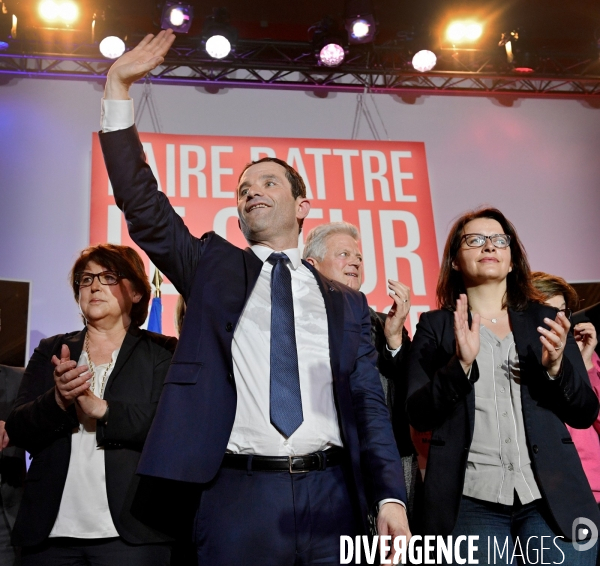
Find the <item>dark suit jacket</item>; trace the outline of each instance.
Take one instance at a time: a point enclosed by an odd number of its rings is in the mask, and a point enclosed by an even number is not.
[[[0,487],[2,511],[7,522],[11,529],[13,528],[22,496],[25,476],[25,451],[21,448],[11,445],[0,452],[0,474],[1,482]],[[20,368],[0,365],[0,420],[5,421],[13,407],[25,368]]]
[[[387,314],[371,311],[371,340],[378,354],[378,368],[387,406],[391,417],[394,434],[399,452],[402,457],[409,456],[415,453],[410,434],[410,428],[405,408],[407,388],[407,367],[411,341],[406,328],[402,329],[402,347],[395,357],[389,352],[384,332],[384,327]]]
[[[534,473],[542,495],[562,534],[570,540],[573,521],[578,517],[586,517],[600,525],[600,515],[576,450],[564,423],[577,428],[586,428],[592,425],[598,413],[598,401],[592,389],[578,348],[572,336],[568,335],[561,377],[550,381],[541,363],[542,348],[537,327],[543,324],[543,317],[555,319],[556,309],[531,302],[525,311],[508,310],[521,368],[521,399],[527,443]],[[417,430],[432,430],[424,490],[424,533],[448,536],[455,525],[461,500],[468,454],[473,434],[475,415],[474,383],[480,378],[476,361],[467,380],[455,352],[453,313],[445,309],[422,314],[413,340],[409,362],[409,386],[407,408],[410,422]]]
[[[99,135],[117,204],[124,212],[131,237],[147,253],[158,268],[166,274],[186,300],[187,308],[180,339],[140,464],[139,473],[187,482],[206,483],[218,472],[230,435],[236,411],[236,393],[231,351],[233,332],[262,268],[262,261],[249,249],[239,249],[211,231],[199,239],[191,235],[162,192],[157,191],[156,182],[145,160],[136,130],[132,128]],[[375,364],[376,354],[370,342],[370,316],[364,295],[324,278],[312,269],[323,295],[327,313],[335,400],[344,444],[348,451],[356,495],[364,525],[368,507],[382,498],[405,499],[401,462],[396,448]]]
[[[174,338],[148,332],[132,326],[125,338],[106,386],[104,397],[110,405],[110,415],[107,424],[98,423],[96,436],[98,444],[105,449],[106,486],[110,511],[117,531],[128,542],[135,544],[161,542],[166,539],[131,516],[130,508],[139,480],[135,473],[143,446],[154,415],[165,377],[176,342]],[[72,433],[79,425],[74,406],[64,412],[55,402],[52,355],[60,356],[62,343],[69,347],[71,360],[78,360],[82,351],[86,330],[45,338],[36,349],[26,369],[15,406],[7,422],[7,429],[12,442],[28,450],[33,458],[27,476],[24,496],[13,533],[14,545],[27,546],[39,544],[47,538],[57,517],[70,460]]]

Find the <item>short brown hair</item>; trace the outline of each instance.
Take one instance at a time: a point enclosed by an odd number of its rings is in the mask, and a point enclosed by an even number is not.
[[[298,172],[286,162],[275,157],[264,157],[259,160],[253,161],[247,164],[246,165],[238,177],[238,184],[246,170],[250,167],[257,164],[265,162],[273,162],[283,167],[286,172],[286,177],[291,186],[292,196],[296,199],[299,197],[306,198],[306,187],[304,181]]]
[[[86,248],[81,252],[70,273],[70,281],[76,302],[79,302],[79,286],[76,282],[76,274],[83,271],[89,262],[94,262],[108,270],[115,271],[130,281],[135,291],[141,294],[141,298],[139,302],[133,304],[129,314],[134,325],[139,326],[143,324],[147,316],[151,293],[151,289],[142,259],[138,253],[131,247],[111,244],[99,244]]]
[[[480,208],[467,212],[459,217],[451,228],[445,245],[437,287],[437,299],[439,307],[450,310],[455,310],[456,302],[460,294],[466,292],[461,273],[453,269],[452,265],[460,248],[464,226],[471,221],[480,218],[487,218],[495,220],[501,225],[504,233],[510,236],[511,259],[513,268],[507,277],[507,290],[503,305],[519,311],[526,309],[528,301],[543,302],[542,296],[533,286],[531,282],[531,272],[525,250],[520,241],[514,225],[496,208]]]
[[[566,307],[573,311],[578,310],[580,301],[576,290],[562,278],[557,276],[551,275],[544,272],[533,272],[531,275],[533,285],[543,296],[546,301],[557,295],[563,295],[565,299]]]

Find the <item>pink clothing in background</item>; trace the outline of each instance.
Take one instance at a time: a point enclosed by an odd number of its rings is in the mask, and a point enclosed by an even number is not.
[[[600,413],[593,425],[587,429],[574,429],[567,425],[569,431],[581,460],[584,471],[592,490],[597,503],[600,503]],[[600,359],[594,351],[592,358],[592,367],[588,372],[591,385],[597,397],[600,399]]]

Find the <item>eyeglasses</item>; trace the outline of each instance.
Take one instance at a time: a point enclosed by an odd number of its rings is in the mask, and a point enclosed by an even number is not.
[[[562,308],[564,309],[559,309],[558,312],[562,312],[566,318],[570,321],[571,319],[572,314],[572,310],[568,308]]]
[[[502,249],[506,248],[510,245],[511,237],[506,234],[493,234],[489,236],[486,236],[482,234],[466,234],[462,236],[461,241],[464,240],[468,247],[475,248],[479,248],[485,245],[487,239],[489,239],[492,245],[497,248]]]
[[[95,274],[87,272],[79,272],[75,274],[75,283],[81,288],[91,286],[96,276],[101,284],[112,286],[117,285],[124,276],[123,274],[110,271],[105,271]]]

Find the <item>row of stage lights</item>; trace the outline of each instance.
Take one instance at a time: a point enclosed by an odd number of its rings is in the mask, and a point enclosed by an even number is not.
[[[349,51],[349,45],[372,43],[378,29],[371,8],[371,0],[346,0],[345,34],[334,20],[326,18],[309,29],[315,54],[318,64],[328,67],[337,67],[343,63]],[[217,60],[226,58],[235,47],[238,32],[229,22],[228,12],[224,9],[215,9],[212,15],[206,19],[202,27],[201,42],[207,54]],[[80,9],[74,0],[41,0],[38,5],[38,15],[48,26],[72,28],[80,17]],[[186,34],[190,31],[194,17],[194,5],[172,0],[168,0],[162,4],[160,25],[162,29],[172,28],[178,34]],[[92,25],[93,42],[99,40],[99,52],[108,59],[115,59],[122,55],[126,48],[124,38],[111,33],[104,14],[94,14]],[[472,20],[450,21],[445,30],[445,42],[455,49],[466,48],[480,39],[484,31],[482,24]],[[412,59],[413,68],[420,72],[428,72],[435,68],[438,58],[431,48],[417,50]],[[12,16],[10,32],[6,33],[7,11],[4,1],[0,0],[0,49],[8,47],[7,43],[1,43],[2,35],[15,35],[16,17]],[[516,31],[509,34],[503,34],[499,45],[505,47],[508,62],[512,64],[514,43],[518,38]]]

